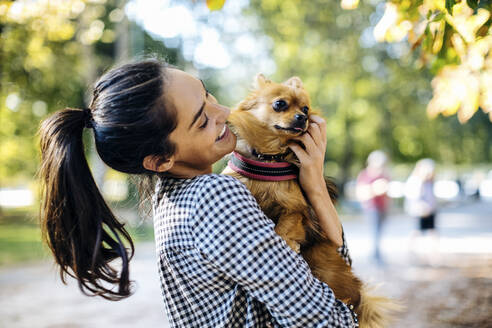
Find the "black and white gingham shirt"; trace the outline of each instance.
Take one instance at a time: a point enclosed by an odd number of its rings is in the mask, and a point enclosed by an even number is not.
[[[163,178],[159,180],[153,200],[155,234],[161,284],[166,311],[171,327],[354,327],[350,311],[341,301],[337,300],[329,287],[315,278],[301,256],[292,251],[274,231],[274,223],[266,217],[245,185],[235,178],[226,175],[208,174],[189,179]],[[349,264],[350,260],[345,243],[338,251]]]

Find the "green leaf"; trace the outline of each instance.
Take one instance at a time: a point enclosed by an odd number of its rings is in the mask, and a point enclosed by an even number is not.
[[[427,51],[431,51],[434,37],[433,36],[428,24],[427,25],[425,31],[425,37],[423,41],[423,48]]]
[[[446,0],[445,5],[446,8],[451,15],[452,15],[452,9],[456,2],[455,0]]]
[[[207,6],[211,11],[223,9],[222,8],[225,2],[225,0],[207,0],[206,2]]]
[[[478,5],[477,9],[481,8],[488,9],[486,10],[491,11],[492,3],[492,1],[490,0],[480,0],[478,4]]]
[[[446,15],[442,12],[439,12],[432,20],[432,22],[436,22],[442,20],[445,16]]]
[[[478,2],[480,1],[476,0],[466,0],[468,6],[473,9],[476,10],[478,7]]]

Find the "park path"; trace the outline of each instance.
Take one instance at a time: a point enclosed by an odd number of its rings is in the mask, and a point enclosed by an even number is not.
[[[136,293],[129,298],[116,302],[112,302],[96,297],[88,297],[81,294],[76,283],[73,279],[68,279],[68,285],[63,285],[53,265],[46,263],[34,264],[27,266],[5,268],[0,270],[0,328],[110,328],[169,327],[164,313],[153,246],[151,242],[136,245],[136,254],[131,263],[131,279],[136,281]]]
[[[408,251],[408,236],[415,222],[400,214],[393,214],[385,227],[382,249],[387,264],[383,267],[372,265],[369,255],[371,250],[370,228],[360,215],[346,216],[344,227],[354,263],[354,269],[365,281],[384,282],[380,292],[402,299],[409,309],[400,316],[400,321],[393,327],[492,327],[492,203],[477,203],[444,208],[438,219],[438,227],[441,234],[439,248],[439,264],[428,265],[420,252],[426,249],[418,249],[411,257]],[[87,328],[97,327],[112,328],[169,327],[163,311],[153,243],[141,243],[136,246],[136,256],[131,265],[132,278],[137,282],[137,289],[133,297],[117,302],[83,296],[72,279],[66,287],[60,282],[57,272],[46,260],[39,263],[0,269],[0,328]]]

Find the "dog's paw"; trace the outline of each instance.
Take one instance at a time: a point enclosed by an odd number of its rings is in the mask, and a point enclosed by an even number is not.
[[[297,253],[299,254],[300,252],[300,244],[297,242],[290,240],[291,241],[287,241],[288,246],[292,249]]]

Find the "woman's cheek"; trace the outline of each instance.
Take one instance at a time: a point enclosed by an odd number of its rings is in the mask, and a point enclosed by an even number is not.
[[[215,130],[213,129],[211,123],[207,128],[206,141],[214,143],[215,141],[216,136],[215,135]]]

